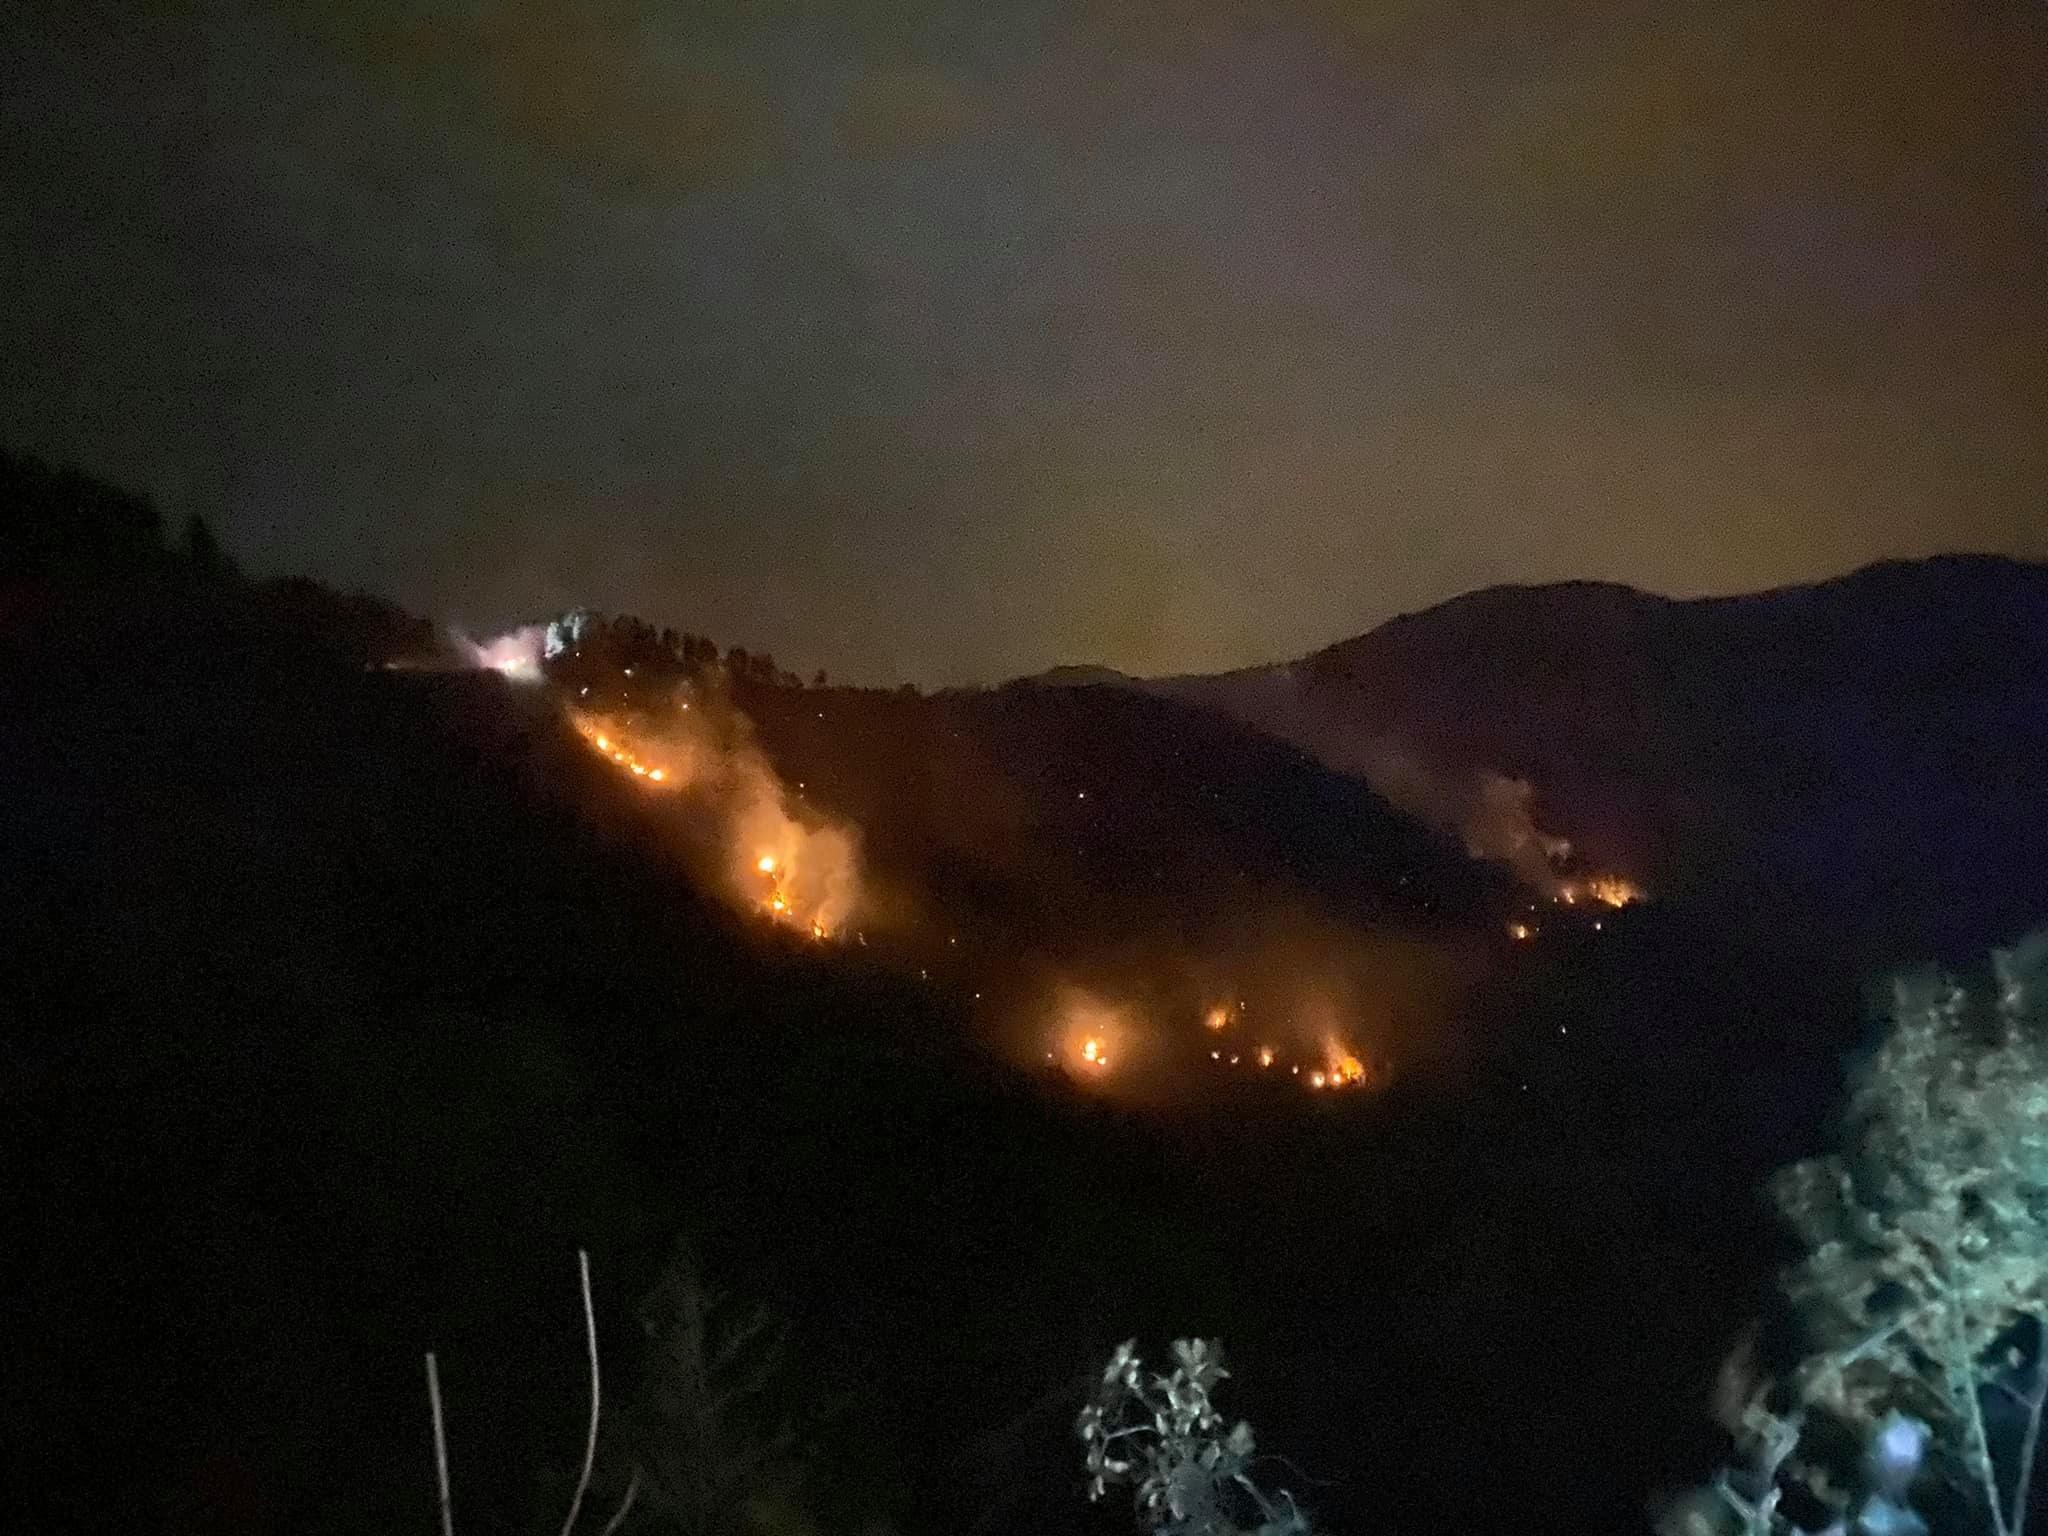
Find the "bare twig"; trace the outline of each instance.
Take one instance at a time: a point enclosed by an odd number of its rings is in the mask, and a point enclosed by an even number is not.
[[[453,1536],[451,1499],[442,1402],[435,1354],[429,1350],[425,1357],[433,1425],[439,1508],[442,1536]]]
[[[590,1378],[590,1415],[585,1454],[574,1496],[562,1529],[562,1536],[569,1536],[576,1522],[592,1473],[600,1420],[600,1386],[598,1347],[591,1291],[588,1251],[579,1248],[579,1265],[582,1301],[585,1316]]]
[[[2027,1401],[2028,1417],[2019,1455],[2012,1499],[2011,1536],[2023,1536],[2029,1511],[2031,1477],[2042,1423],[2044,1402],[2048,1402],[2048,1322],[2037,1327],[2035,1350],[2037,1356],[2034,1388]]]
[[[1963,1341],[1960,1326],[1951,1311],[1946,1365],[1951,1398],[1963,1415],[1968,1442],[1967,1453],[1978,1480],[1995,1536],[2010,1536],[2004,1505],[1999,1492],[1972,1361]]]
[[[632,1472],[627,1489],[619,1506],[602,1529],[600,1536],[612,1536],[625,1519],[631,1508],[639,1490],[641,1475],[640,1468],[636,1465]]]

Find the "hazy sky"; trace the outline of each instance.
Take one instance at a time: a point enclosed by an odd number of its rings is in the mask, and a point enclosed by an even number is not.
[[[21,6],[0,4],[0,438],[153,490],[174,515],[203,510],[255,571],[305,571],[479,626],[582,602],[639,612],[862,680],[959,681],[1087,659],[1147,671],[1211,668],[1298,653],[1480,584],[1593,575],[1688,594],[1832,575],[1872,558],[1965,547],[2048,557],[2048,7],[2039,0],[1104,0],[623,0]]]

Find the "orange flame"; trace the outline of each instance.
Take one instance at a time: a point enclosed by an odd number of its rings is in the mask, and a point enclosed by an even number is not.
[[[1596,875],[1563,883],[1556,892],[1554,899],[1568,906],[1576,906],[1582,899],[1616,909],[1628,906],[1645,898],[1641,887],[1624,877],[1616,875]]]
[[[571,720],[578,733],[602,755],[634,777],[650,785],[667,785],[672,777],[670,765],[641,757],[625,743],[618,740],[587,718],[571,711]]]

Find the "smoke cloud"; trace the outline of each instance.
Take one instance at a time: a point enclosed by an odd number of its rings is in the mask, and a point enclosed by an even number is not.
[[[1470,857],[1508,865],[1525,885],[1548,896],[1561,889],[1561,871],[1574,850],[1569,839],[1545,831],[1535,819],[1536,788],[1530,780],[1490,770],[1469,771],[1440,769],[1392,738],[1376,738],[1363,753],[1360,768],[1372,787],[1393,805],[1427,824],[1459,835]]]

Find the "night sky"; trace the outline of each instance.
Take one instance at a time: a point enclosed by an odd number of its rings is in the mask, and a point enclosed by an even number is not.
[[[1142,671],[1209,669],[1296,654],[1480,584],[1588,576],[1690,595],[1831,575],[1873,558],[1967,547],[2048,558],[2048,7],[2037,0],[1160,0],[779,0],[101,5],[0,3],[0,439],[153,491],[172,517],[203,511],[254,572],[305,571],[480,628],[588,601],[865,681],[950,682],[1094,660]]]

